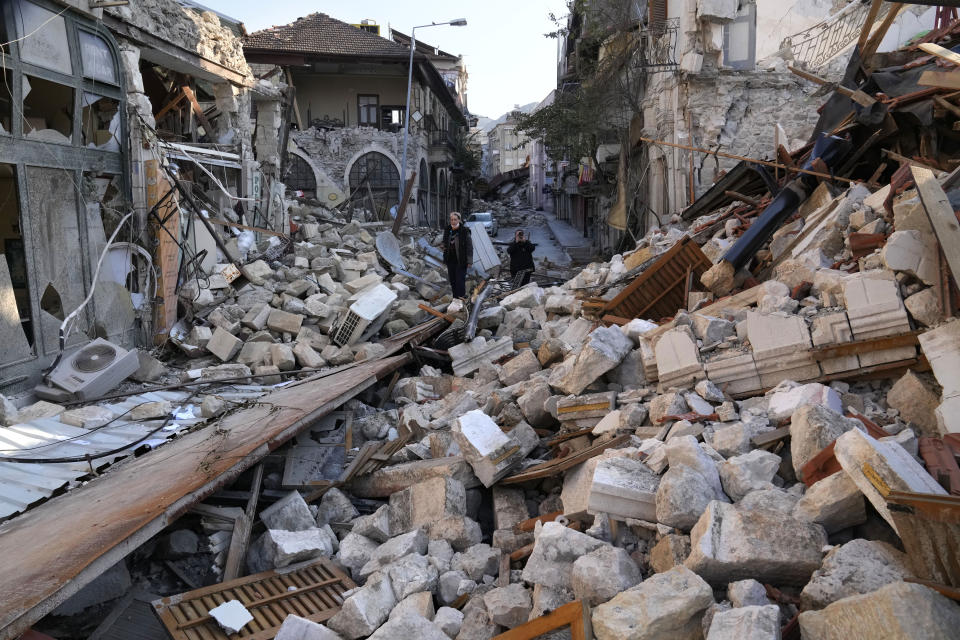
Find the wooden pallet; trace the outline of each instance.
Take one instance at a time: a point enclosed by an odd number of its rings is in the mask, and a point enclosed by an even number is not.
[[[154,601],[151,605],[173,640],[225,640],[237,638],[248,640],[272,640],[287,616],[293,614],[319,623],[327,620],[339,611],[343,601],[342,593],[357,586],[348,576],[327,559],[319,559],[238,579]],[[228,636],[208,614],[210,610],[230,600],[239,600],[255,618],[238,633]]]

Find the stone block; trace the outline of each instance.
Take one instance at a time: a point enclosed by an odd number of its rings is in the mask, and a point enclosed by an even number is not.
[[[296,361],[293,350],[288,344],[271,344],[269,347],[272,364],[282,371],[293,370],[296,366]]]
[[[317,527],[315,519],[299,492],[292,491],[265,509],[260,514],[260,518],[269,529],[291,531],[303,531]]]
[[[878,441],[856,428],[837,438],[834,450],[836,458],[844,470],[879,513],[896,532],[897,528],[888,510],[884,496],[874,485],[865,473],[864,469],[868,468],[872,470],[871,475],[885,484],[891,490],[944,495],[947,493],[922,466],[898,444]]]
[[[737,608],[718,613],[713,617],[706,640],[779,640],[781,636],[780,619],[780,608],[775,605],[769,604],[762,606],[749,606]]]
[[[541,366],[537,357],[531,349],[521,349],[518,355],[512,358],[503,364],[499,375],[501,383],[505,386],[510,386],[526,380],[535,373],[541,370]]]
[[[699,350],[689,328],[685,326],[679,326],[664,333],[655,346],[655,353],[659,380],[662,388],[666,390],[672,387],[687,388],[693,386],[696,382],[705,378],[706,374],[700,360]]]
[[[340,610],[327,623],[326,625],[348,640],[356,640],[370,635],[382,625],[397,602],[390,579],[386,574],[378,573],[370,577],[364,586],[353,591],[349,597],[344,600]]]
[[[474,410],[468,412],[456,420],[452,433],[466,460],[470,464],[481,483],[486,487],[490,487],[498,480],[506,476],[540,441],[534,433],[531,441],[521,437],[529,430],[532,434],[532,429],[524,423],[516,426],[509,434],[505,434],[494,421],[480,410]]]
[[[428,533],[431,540],[446,540],[454,550],[461,551],[480,543],[482,536],[480,525],[472,519],[466,516],[448,516],[429,524]]]
[[[257,341],[249,341],[244,343],[237,356],[237,362],[252,368],[265,364],[272,364],[269,360],[272,343]]]
[[[810,383],[802,385],[794,386],[780,391],[776,391],[769,396],[769,402],[767,413],[770,420],[778,422],[792,417],[795,411],[801,407],[815,405],[823,406],[837,413],[841,413],[843,409],[840,395],[834,389],[819,383]]]
[[[480,368],[483,363],[493,362],[513,352],[513,340],[509,337],[503,337],[493,341],[488,341],[482,337],[478,337],[467,343],[462,343],[449,348],[448,352],[451,358],[454,375],[459,376],[465,376]]]
[[[553,395],[549,385],[544,379],[535,379],[525,386],[523,394],[518,397],[516,402],[527,422],[534,427],[542,427],[549,426],[555,423],[555,418],[545,409],[545,402]]]
[[[529,583],[536,583],[553,589],[572,589],[572,566],[576,559],[606,545],[606,543],[555,522],[546,522],[542,527],[537,537],[532,553],[523,570],[522,579]]]
[[[375,632],[369,636],[369,640],[393,640],[401,638],[408,638],[420,640],[448,640],[446,633],[431,621],[421,615],[411,612],[407,612],[397,616],[393,616]]]
[[[906,555],[884,542],[856,539],[832,549],[824,559],[821,567],[815,572],[801,592],[801,608],[805,610],[822,609],[832,603],[847,597],[872,592],[886,585],[912,576]]]
[[[271,569],[285,567],[296,563],[321,557],[333,557],[337,540],[330,527],[320,528],[315,527],[299,531],[269,530],[260,538],[259,545],[253,547],[248,555],[248,568],[254,573]]]
[[[566,370],[556,367],[549,380],[550,385],[566,394],[579,394],[598,378],[618,365],[632,349],[633,343],[616,327],[600,327],[590,333],[571,366]]]
[[[459,481],[467,488],[476,487],[480,484],[471,467],[462,456],[449,456],[442,458],[416,461],[387,466],[370,475],[355,479],[352,483],[351,490],[352,495],[365,498],[388,498],[394,493],[434,477],[450,477]]]
[[[434,477],[390,495],[390,531],[396,534],[404,533],[450,515],[466,515],[466,494],[463,484],[454,478],[446,477]]]
[[[909,369],[892,387],[886,397],[888,406],[898,410],[901,418],[914,424],[923,436],[934,437],[941,437],[937,420],[936,409],[940,401],[939,395],[934,391],[933,384]]]
[[[292,614],[285,618],[274,640],[342,640],[342,636],[331,630],[326,626]]]
[[[727,598],[734,608],[753,606],[765,606],[771,604],[766,592],[764,585],[757,581],[752,579],[746,579],[732,582],[728,585],[727,592]]]
[[[801,381],[818,377],[821,373],[819,366],[809,352],[811,345],[810,335],[806,324],[802,318],[795,316],[768,315],[755,312],[747,312],[747,336],[753,349],[753,356],[763,387],[771,387],[786,379]]]
[[[234,358],[240,350],[244,342],[221,327],[216,328],[206,346],[207,350],[224,363]]]
[[[394,561],[380,570],[389,574],[397,600],[401,600],[416,593],[425,591],[430,592],[436,591],[438,586],[439,573],[437,568],[426,555],[408,554]]]
[[[303,316],[298,314],[286,312],[280,309],[271,309],[267,319],[267,327],[272,331],[294,335],[298,333],[301,327],[303,320]]]
[[[938,382],[942,388],[941,405],[937,410],[938,425],[943,433],[960,433],[960,411],[943,411],[946,406],[955,406],[954,400],[960,397],[960,322],[952,321],[919,335],[920,346],[929,363]]]
[[[519,489],[500,486],[494,486],[492,490],[494,524],[496,529],[510,529],[516,524],[530,518],[523,491]]]
[[[943,313],[940,302],[934,288],[927,288],[906,298],[904,303],[911,316],[917,321],[927,327],[933,327],[940,323],[943,319]]]
[[[757,490],[772,488],[772,480],[781,465],[781,458],[775,454],[757,448],[747,453],[729,458],[719,465],[719,473],[722,485],[726,494],[734,501],[738,501],[752,491]]]
[[[139,369],[129,377],[139,382],[156,382],[168,372],[167,368],[164,364],[142,349],[138,349],[137,353],[139,364]]]
[[[820,524],[830,534],[840,530],[866,522],[867,518],[863,494],[846,473],[838,472],[820,480],[810,487],[797,502],[792,513],[795,518],[805,521]]]
[[[709,379],[728,394],[735,394],[746,393],[760,390],[763,385],[752,353],[732,353],[707,362],[705,366],[706,374]]]
[[[801,586],[821,564],[821,549],[826,542],[826,535],[821,525],[800,521],[778,510],[760,506],[748,505],[744,502],[732,505],[714,500],[708,507],[691,531],[691,553],[684,565],[712,584],[721,585],[740,579],[751,578],[764,582]]]
[[[695,313],[690,316],[693,322],[692,327],[695,336],[705,344],[711,344],[723,341],[728,337],[735,335],[735,327],[734,323],[727,320],[697,313]]]
[[[656,498],[660,477],[642,462],[626,457],[603,458],[595,468],[589,493],[587,509],[591,514],[604,513],[615,519],[622,520],[628,518],[655,521],[657,516]]]
[[[846,312],[839,312],[815,317],[812,324],[811,337],[815,347],[839,344],[852,341],[853,335]],[[824,374],[829,374],[852,370],[859,368],[859,359],[856,354],[819,361]]]
[[[304,368],[317,369],[325,367],[327,363],[320,355],[317,351],[306,342],[299,341],[294,343],[292,352],[296,361],[300,368]]]
[[[508,311],[520,308],[525,308],[530,309],[538,306],[543,302],[544,294],[543,289],[535,285],[531,284],[526,286],[502,299],[501,306]]]
[[[823,449],[846,432],[863,427],[857,419],[848,418],[822,405],[803,405],[794,411],[791,419],[790,430],[791,439],[790,448],[792,465],[798,478],[802,477],[801,469]]]
[[[492,622],[510,629],[525,623],[532,608],[533,603],[529,593],[521,583],[515,583],[505,587],[496,588],[484,594],[483,599]]]
[[[938,245],[933,234],[923,233],[917,230],[898,230],[889,236],[880,254],[881,259],[887,268],[894,271],[902,271],[915,276],[928,285],[934,285],[939,279]]]
[[[132,580],[124,561],[120,561],[101,574],[53,610],[53,615],[60,616],[72,616],[80,613],[85,609],[112,600],[119,598],[128,592],[132,586]]]
[[[339,562],[349,569],[354,578],[359,578],[362,569],[372,558],[378,547],[378,542],[358,533],[351,531],[340,542],[338,556]]]
[[[59,414],[60,422],[69,425],[89,429],[101,427],[111,422],[116,417],[114,413],[107,408],[94,405],[67,410]]]
[[[690,536],[672,533],[668,533],[660,538],[650,553],[650,567],[656,573],[663,573],[677,566],[683,565],[690,552]]]
[[[443,631],[450,639],[454,639],[459,632],[465,615],[459,610],[449,607],[439,607],[433,619],[433,623]]]
[[[611,599],[619,593],[639,584],[642,580],[642,573],[628,552],[621,548],[606,545],[574,560],[571,578],[572,589],[577,599],[587,602],[589,606],[595,606]]]
[[[856,340],[875,338],[902,333],[910,330],[909,321],[899,294],[897,283],[892,279],[892,272],[866,272],[850,276],[844,282],[843,294],[851,329]],[[859,358],[862,368],[879,364],[907,359],[915,356],[916,349],[910,346],[881,350],[860,354]]]
[[[931,589],[922,585],[897,581],[870,593],[842,599],[819,611],[804,611],[798,616],[802,637],[823,640],[847,640],[854,637],[873,638],[909,638],[913,640],[938,640],[955,636],[960,623],[960,606]]]
[[[714,602],[711,588],[703,579],[683,567],[679,567],[654,575],[638,585],[619,594],[608,602],[600,605],[593,610],[592,617],[593,632],[598,640],[655,640],[663,638],[674,640],[696,640],[702,638],[701,620],[705,611]]]

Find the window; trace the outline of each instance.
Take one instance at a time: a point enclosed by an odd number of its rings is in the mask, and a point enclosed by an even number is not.
[[[4,363],[23,359],[31,355],[34,338],[31,318],[30,295],[27,282],[26,254],[21,223],[16,166],[9,164],[0,164],[0,251],[5,259],[0,262],[0,334],[4,337],[0,349],[0,362]]]
[[[25,137],[51,142],[70,144],[72,140],[73,124],[74,90],[70,87],[44,79],[24,75],[22,79],[23,93],[23,131]]]
[[[295,191],[302,191],[308,195],[315,195],[317,187],[315,174],[312,167],[301,157],[292,153],[288,155],[288,161],[287,174],[284,181],[288,189]]]
[[[725,66],[737,69],[751,70],[755,67],[756,47],[756,4],[742,0],[736,18],[732,21],[723,25],[723,33],[724,37],[723,62]]]
[[[113,54],[108,44],[102,37],[83,30],[78,30],[81,58],[84,76],[107,83],[117,84],[117,72]]]
[[[3,83],[0,87],[0,134],[4,134],[8,135],[12,133],[13,93],[12,75],[8,69],[0,69],[0,75]],[[0,34],[0,38],[6,37]]]
[[[366,184],[370,187],[373,197],[377,216],[381,219],[387,219],[389,208],[399,203],[399,187],[400,183],[398,169],[386,155],[378,152],[369,152],[360,157],[351,167],[349,173],[350,191],[366,190]]]
[[[404,122],[404,106],[383,106],[381,109],[381,129],[393,132],[398,132],[403,130]]]
[[[358,126],[378,127],[379,119],[379,104],[377,95],[358,95]]]
[[[21,60],[26,62],[66,74],[73,74],[67,34],[66,22],[63,16],[26,0],[21,0],[14,3],[13,10],[18,36],[24,39],[19,42]]]
[[[84,146],[112,151],[120,151],[119,131],[120,119],[120,105],[118,100],[87,92],[83,92],[81,125]]]

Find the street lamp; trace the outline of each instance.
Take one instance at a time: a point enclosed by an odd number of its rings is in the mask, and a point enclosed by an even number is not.
[[[408,81],[406,93],[406,99],[403,146],[401,166],[401,177],[399,187],[399,198],[402,205],[402,201],[406,183],[406,163],[409,132],[410,106],[410,98],[412,83],[413,60],[416,42],[415,37],[415,30],[418,28],[447,25],[452,26],[466,26],[467,22],[465,18],[459,18],[447,22],[433,23],[413,27],[411,31],[410,51],[408,75]]]

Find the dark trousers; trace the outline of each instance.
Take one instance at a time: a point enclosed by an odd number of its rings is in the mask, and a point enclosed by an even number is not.
[[[516,280],[517,273],[522,273],[521,281],[515,286],[519,287],[523,286],[530,282],[532,271],[533,270],[525,269],[523,270],[515,271],[511,271],[511,276]]]
[[[466,296],[465,289],[465,281],[467,268],[458,264],[453,264],[447,263],[448,273],[448,277],[452,290],[453,297],[458,298],[462,298]]]

